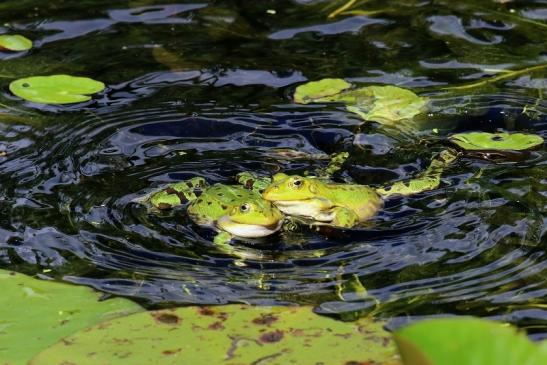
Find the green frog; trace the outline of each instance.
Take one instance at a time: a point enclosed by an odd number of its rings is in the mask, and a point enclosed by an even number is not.
[[[431,163],[427,170],[419,176],[407,182],[397,182],[389,187],[374,188],[366,185],[334,183],[324,178],[289,175],[282,173],[278,173],[273,176],[271,182],[264,190],[262,195],[265,200],[273,202],[282,212],[288,215],[313,219],[320,224],[327,224],[338,227],[350,228],[373,217],[383,206],[383,199],[397,195],[409,195],[433,189],[439,186],[441,174],[445,167],[457,157],[457,152],[447,149],[440,153]]]
[[[220,232],[215,236],[214,242],[219,245],[225,245],[234,237],[255,238],[268,236],[278,231],[281,227],[284,215],[272,203],[263,199],[257,189],[252,186],[249,189],[243,186],[222,184],[218,183],[211,186],[200,176],[189,180],[171,184],[149,196],[147,200],[155,209],[162,210],[170,209],[188,203],[187,212],[190,218],[196,223],[200,225],[212,226]]]

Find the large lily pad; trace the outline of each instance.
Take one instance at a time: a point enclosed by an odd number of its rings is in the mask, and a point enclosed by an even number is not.
[[[519,151],[531,149],[541,145],[545,142],[542,137],[534,134],[514,133],[498,133],[476,132],[465,133],[455,134],[449,137],[449,141],[466,150],[475,151],[485,150],[492,151]]]
[[[17,51],[25,51],[31,49],[33,44],[31,40],[21,35],[0,35],[0,50]]]
[[[310,307],[254,307],[242,305],[230,305],[217,307],[191,307],[142,313],[121,318],[97,325],[70,336],[35,357],[31,365],[56,365],[73,363],[78,365],[157,364],[224,364],[228,365],[243,364],[373,364],[377,365],[400,364],[393,341],[387,332],[382,329],[383,323],[365,319],[350,323],[337,321],[333,319],[316,315]]]
[[[476,365],[480,364],[511,365],[534,365],[547,364],[547,343],[536,345],[529,340],[524,333],[517,332],[515,328],[500,323],[472,318],[448,318],[423,321],[404,328],[396,332],[394,337],[405,365]]]
[[[19,97],[32,102],[47,104],[63,104],[76,103],[91,100],[90,95],[102,91],[105,87],[104,83],[85,77],[77,77],[66,75],[52,75],[50,76],[38,76],[19,79],[10,83],[9,88],[12,93]]]
[[[100,301],[100,294],[89,288],[36,279],[18,273],[0,270],[0,285],[2,292],[0,299],[0,365],[25,365],[36,354],[50,346],[71,333],[102,321],[141,310],[140,306],[128,300],[122,299],[113,299]]]
[[[358,114],[365,120],[370,121],[374,121],[385,124],[390,124],[397,121],[405,120],[409,120],[420,113],[424,112],[427,100],[406,89],[394,86],[369,86],[356,89],[348,89],[352,85],[341,79],[325,79],[319,81],[311,82],[301,85],[295,90],[294,98],[295,102],[304,104],[316,102],[337,102],[344,103],[348,111]]]

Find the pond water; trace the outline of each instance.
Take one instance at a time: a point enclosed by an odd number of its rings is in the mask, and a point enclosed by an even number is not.
[[[445,87],[471,83],[495,74],[547,63],[547,1],[390,1],[357,1],[344,12],[332,13],[348,1],[279,0],[275,1],[66,1],[11,0],[0,2],[0,33],[21,33],[36,42],[31,52],[0,54],[0,267],[89,286],[108,293],[130,297],[150,307],[195,303],[312,304],[318,312],[347,317],[372,312],[393,321],[393,327],[409,319],[446,314],[466,314],[506,320],[525,328],[535,340],[547,337],[547,265],[546,248],[547,155],[544,147],[516,161],[488,161],[470,157],[460,158],[445,171],[441,188],[414,196],[389,200],[378,216],[362,227],[350,230],[320,230],[304,227],[259,241],[234,241],[235,247],[251,256],[243,266],[213,245],[214,230],[194,225],[181,210],[157,217],[131,201],[156,186],[196,176],[205,176],[209,182],[231,183],[236,173],[247,169],[266,176],[278,171],[301,173],[326,167],[328,154],[347,150],[351,156],[335,180],[376,185],[411,177],[426,168],[431,158],[444,148],[445,136],[462,131],[525,131],[547,137],[546,70],[538,69],[488,85],[450,93]],[[338,104],[294,105],[291,96],[297,84],[329,77],[340,77],[359,85],[389,84],[407,88],[431,99],[430,111],[420,117],[411,133],[364,121]],[[89,102],[65,106],[47,106],[25,102],[8,92],[9,82],[18,77],[67,73],[102,80],[108,87]],[[357,277],[368,290],[368,297],[349,292],[339,296],[336,289]]]

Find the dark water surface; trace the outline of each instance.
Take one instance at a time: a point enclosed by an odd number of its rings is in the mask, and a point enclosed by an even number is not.
[[[349,150],[352,156],[336,179],[374,185],[412,176],[426,167],[430,158],[443,148],[443,137],[455,131],[527,131],[547,137],[547,72],[526,73],[483,88],[448,94],[442,87],[472,82],[505,69],[517,69],[547,63],[547,1],[389,1],[359,1],[353,10],[377,11],[369,16],[357,12],[326,17],[346,1],[92,1],[20,0],[0,2],[0,33],[20,33],[34,40],[36,47],[27,53],[0,53],[0,267],[95,287],[105,292],[132,297],[149,306],[195,303],[313,304],[320,313],[345,313],[360,310],[399,320],[444,314],[469,314],[508,320],[528,330],[536,340],[547,336],[547,267],[546,246],[547,156],[543,147],[518,161],[491,162],[462,157],[444,173],[442,188],[412,197],[389,200],[384,210],[366,226],[348,231],[317,232],[305,227],[258,242],[235,242],[238,247],[257,257],[243,267],[213,247],[213,231],[190,223],[181,210],[162,217],[150,215],[130,201],[157,185],[203,175],[211,182],[230,183],[237,172],[248,169],[263,174],[311,171],[326,165],[325,154]],[[365,123],[339,105],[295,105],[289,95],[300,82],[340,76],[358,84],[390,84],[409,88],[432,99],[430,113],[421,116],[416,133],[398,133],[374,123]],[[22,101],[8,92],[8,83],[18,77],[59,73],[88,76],[105,82],[109,87],[88,103],[66,106],[42,106]],[[347,293],[343,302],[336,294],[336,286],[357,275],[376,301]],[[298,151],[302,157],[286,157],[286,150]]]

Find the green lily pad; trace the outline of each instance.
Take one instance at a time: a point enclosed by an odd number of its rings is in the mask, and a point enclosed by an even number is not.
[[[374,121],[385,124],[390,124],[397,121],[408,120],[419,114],[424,112],[427,100],[406,89],[394,86],[369,86],[356,89],[347,89],[352,85],[341,79],[323,79],[325,80],[307,83],[298,87],[295,92],[294,98],[295,102],[305,104],[313,102],[337,102],[344,103],[348,111],[355,113],[367,121]]]
[[[49,76],[40,76],[24,78],[16,80],[10,83],[9,88],[12,93],[19,97],[32,102],[46,104],[65,104],[83,102],[91,99],[90,95],[102,91],[105,87],[104,83],[85,77],[77,77],[66,75],[53,75]]]
[[[404,328],[396,332],[394,337],[405,365],[471,365],[484,364],[507,365],[532,365],[547,364],[547,342],[539,345],[532,342],[526,337],[525,333],[519,332],[514,328],[501,323],[466,317],[467,318],[450,318],[422,321]]]
[[[338,94],[344,90],[350,88],[351,84],[342,79],[328,79],[306,83],[297,87],[294,94],[294,102],[302,104],[306,104],[314,102],[321,98]]]
[[[358,364],[393,365],[400,364],[391,336],[382,329],[383,323],[364,318],[350,324],[314,314],[311,307],[256,307],[241,305],[228,305],[216,307],[191,307],[142,313],[128,316],[93,326],[68,337],[35,357],[30,364],[35,365],[56,365],[73,363],[78,365],[117,364],[224,364],[228,365],[243,364]]]
[[[475,151],[486,150],[493,151],[519,151],[531,149],[541,145],[545,142],[542,137],[534,134],[514,133],[497,133],[475,132],[465,133],[455,134],[449,137],[449,141],[466,150]]]
[[[0,50],[17,51],[25,51],[31,49],[33,45],[32,41],[25,37],[20,35],[0,35]]]
[[[97,323],[117,317],[142,310],[140,306],[128,300],[122,299],[113,299],[100,301],[100,294],[89,288],[37,279],[18,273],[0,270],[0,285],[2,292],[0,299],[0,365],[26,365],[34,355],[54,344],[62,338],[76,331]]]

